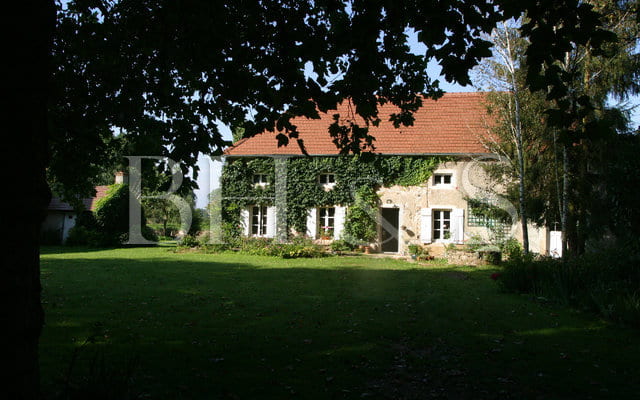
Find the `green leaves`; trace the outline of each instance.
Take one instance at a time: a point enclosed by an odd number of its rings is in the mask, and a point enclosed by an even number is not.
[[[274,128],[284,131],[277,138],[279,145],[294,144],[304,147],[290,121],[296,117],[318,118],[318,111],[333,109],[344,99],[350,99],[356,112],[366,121],[363,125],[335,123],[329,132],[344,154],[360,152],[375,146],[367,128],[388,116],[379,115],[379,105],[390,102],[402,110],[391,118],[396,125],[410,125],[421,95],[437,98],[442,92],[425,68],[430,58],[438,61],[447,80],[469,85],[468,71],[490,54],[490,44],[483,37],[501,20],[527,13],[525,32],[532,40],[527,52],[530,69],[529,83],[536,88],[549,88],[550,97],[559,98],[566,95],[568,75],[555,67],[569,49],[588,44],[596,51],[613,36],[602,29],[599,17],[588,4],[576,0],[514,1],[369,1],[365,2],[307,1],[214,2],[201,0],[179,2],[164,0],[122,0],[110,2],[75,1],[59,4],[57,33],[54,49],[55,70],[50,104],[54,162],[49,173],[62,184],[87,191],[91,185],[85,184],[115,144],[110,141],[115,130],[143,149],[194,165],[199,153],[219,154],[226,144],[216,125],[216,120],[233,127],[244,126],[244,138]],[[411,54],[407,41],[410,30],[427,49],[425,54]],[[69,158],[67,147],[81,152],[84,157]]]

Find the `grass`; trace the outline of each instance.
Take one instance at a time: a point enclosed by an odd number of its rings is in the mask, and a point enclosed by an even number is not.
[[[459,399],[508,398],[630,398],[640,393],[637,367],[640,363],[640,336],[637,331],[611,325],[588,314],[532,301],[530,297],[500,293],[489,276],[496,268],[462,268],[436,264],[424,267],[397,260],[357,257],[285,260],[267,257],[229,254],[209,255],[171,252],[166,247],[86,251],[58,247],[44,249],[41,256],[46,323],[41,342],[41,363],[44,388],[49,394],[59,391],[75,350],[78,355],[73,374],[88,375],[91,361],[98,354],[107,367],[116,370],[136,361],[133,381],[129,383],[137,397],[160,399],[278,399],[295,398],[342,399],[378,398],[401,399],[446,398]],[[90,336],[95,341],[82,345]]]

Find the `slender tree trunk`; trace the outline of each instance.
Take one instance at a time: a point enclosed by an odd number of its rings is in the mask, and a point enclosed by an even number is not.
[[[0,225],[4,231],[0,270],[0,362],[4,371],[0,376],[0,399],[35,399],[39,397],[38,341],[43,325],[43,312],[40,299],[41,292],[39,262],[39,248],[40,226],[45,214],[50,194],[45,178],[45,166],[47,150],[47,93],[50,70],[50,56],[55,18],[54,2],[43,0],[25,0],[11,3],[11,11],[4,12],[2,17],[3,64],[7,70],[3,73],[2,96],[3,128],[14,141],[10,142],[7,137],[1,147],[5,171],[3,175],[4,199],[7,206],[0,216]]]
[[[564,144],[562,149],[563,151],[563,177],[562,200],[561,228],[562,232],[562,258],[567,260],[568,256],[567,252],[568,250],[568,215],[569,185],[569,166],[568,153],[566,144]]]
[[[562,218],[563,213],[562,198],[562,193],[558,171],[559,170],[558,161],[557,137],[557,133],[554,127],[553,130],[553,135],[554,167],[554,172],[556,192],[557,210],[558,214]],[[554,225],[554,230],[557,230],[557,225]],[[561,225],[561,230],[563,229],[563,225]]]
[[[519,191],[519,207],[522,230],[524,255],[529,253],[529,242],[527,222],[528,218],[527,217],[525,203],[525,167],[521,120],[520,119],[520,106],[518,88],[515,79],[515,70],[511,75],[512,84],[515,108],[515,119],[516,141],[518,156]]]
[[[589,189],[587,166],[587,154],[589,153],[590,147],[587,141],[581,141],[581,145],[579,150],[580,154],[579,167],[579,178],[576,179],[579,189],[577,192],[582,194],[577,202],[575,211],[576,217],[576,234],[575,249],[574,253],[579,255],[585,253],[586,242],[588,233],[587,228],[587,215],[586,211],[589,207],[590,200],[589,197],[592,193]]]

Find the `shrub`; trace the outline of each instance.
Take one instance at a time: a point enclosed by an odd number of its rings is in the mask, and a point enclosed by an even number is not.
[[[119,245],[128,240],[129,224],[129,192],[127,184],[114,184],[108,190],[105,196],[97,202],[94,214],[88,213],[82,213],[76,225],[86,230],[76,231],[76,237],[68,244],[75,245],[87,245],[96,247],[115,246]],[[146,226],[144,215],[142,217],[142,236],[148,240],[157,241],[157,236],[154,231]],[[87,233],[90,237],[85,240],[80,237],[79,233]]]
[[[272,244],[265,249],[265,255],[286,258],[313,258],[322,257],[326,255],[325,251],[320,246],[314,245],[302,245],[290,243],[289,244],[283,243],[285,244]]]
[[[96,205],[95,214],[97,225],[102,232],[109,234],[117,235],[128,232],[129,228],[129,197],[128,184],[114,184],[109,187],[105,196],[99,200]]]
[[[272,239],[264,238],[243,238],[240,251],[247,254],[279,257],[284,258],[303,258],[322,257],[327,255],[322,247],[314,244],[308,239],[299,238],[297,242],[289,243],[275,243]]]
[[[91,230],[98,230],[98,224],[95,216],[93,212],[89,211],[82,211],[77,215],[76,219],[75,226],[81,226],[87,228]]]
[[[110,246],[114,244],[110,237],[100,232],[96,228],[92,229],[81,225],[77,225],[70,229],[69,234],[64,245],[73,246],[105,247]]]
[[[230,246],[228,244],[220,243],[215,243],[213,244],[202,244],[199,246],[202,251],[207,254],[213,254],[225,252],[231,250]]]
[[[514,260],[518,260],[522,259],[524,250],[521,244],[514,238],[510,238],[504,241],[500,247],[505,259]]]
[[[497,265],[501,263],[502,257],[502,253],[498,251],[494,251],[486,250],[484,251],[480,251],[480,253],[483,259],[484,260],[490,264],[495,265]]]
[[[421,245],[417,244],[410,244],[409,243],[408,248],[409,253],[413,256],[420,257],[425,257],[429,255],[429,252],[427,248]]]
[[[265,255],[265,249],[273,243],[273,239],[259,237],[255,238],[251,237],[252,238],[240,238],[240,251],[248,254],[261,255]]]
[[[193,208],[192,211],[192,222],[189,231],[189,235],[197,236],[201,232],[208,227],[209,217],[207,210],[203,209],[199,209]]]
[[[292,237],[291,242],[292,243],[297,245],[310,246],[314,245],[313,241],[314,240],[309,237],[304,235],[297,235]]]
[[[197,238],[191,235],[185,235],[179,242],[179,246],[181,247],[185,247],[192,248],[200,246],[200,243]]]
[[[357,190],[355,197],[354,204],[348,209],[344,229],[344,239],[349,241],[353,245],[366,244],[376,239],[377,235],[377,223],[375,217],[379,201],[379,197],[376,194],[373,187],[363,186]]]
[[[467,249],[472,252],[478,251],[479,249],[483,247],[487,244],[485,240],[479,235],[475,234],[477,235],[472,235],[466,242],[465,244]]]
[[[583,255],[567,261],[544,258],[536,260],[523,257],[514,257],[507,261],[498,282],[507,291],[532,294],[562,303],[585,308],[612,320],[640,327],[640,265],[637,254],[624,247],[612,250]]]
[[[337,252],[344,252],[353,250],[354,247],[348,242],[345,240],[336,240],[331,243],[330,248],[332,251]]]

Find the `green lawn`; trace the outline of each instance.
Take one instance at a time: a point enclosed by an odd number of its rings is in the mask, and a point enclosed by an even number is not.
[[[495,268],[421,267],[402,261],[356,257],[286,260],[259,256],[178,254],[159,248],[88,251],[48,247],[41,252],[46,324],[41,341],[41,360],[44,388],[50,393],[59,390],[75,349],[80,348],[72,375],[75,383],[81,382],[80,376],[94,377],[105,370],[119,373],[126,364],[137,360],[132,388],[141,398],[178,399],[346,398],[350,399],[503,398],[630,398],[640,394],[640,336],[637,331],[613,326],[594,317],[557,306],[540,304],[526,297],[501,293],[489,277]],[[106,367],[89,371],[90,360],[104,359]],[[81,346],[89,336],[97,340]]]

